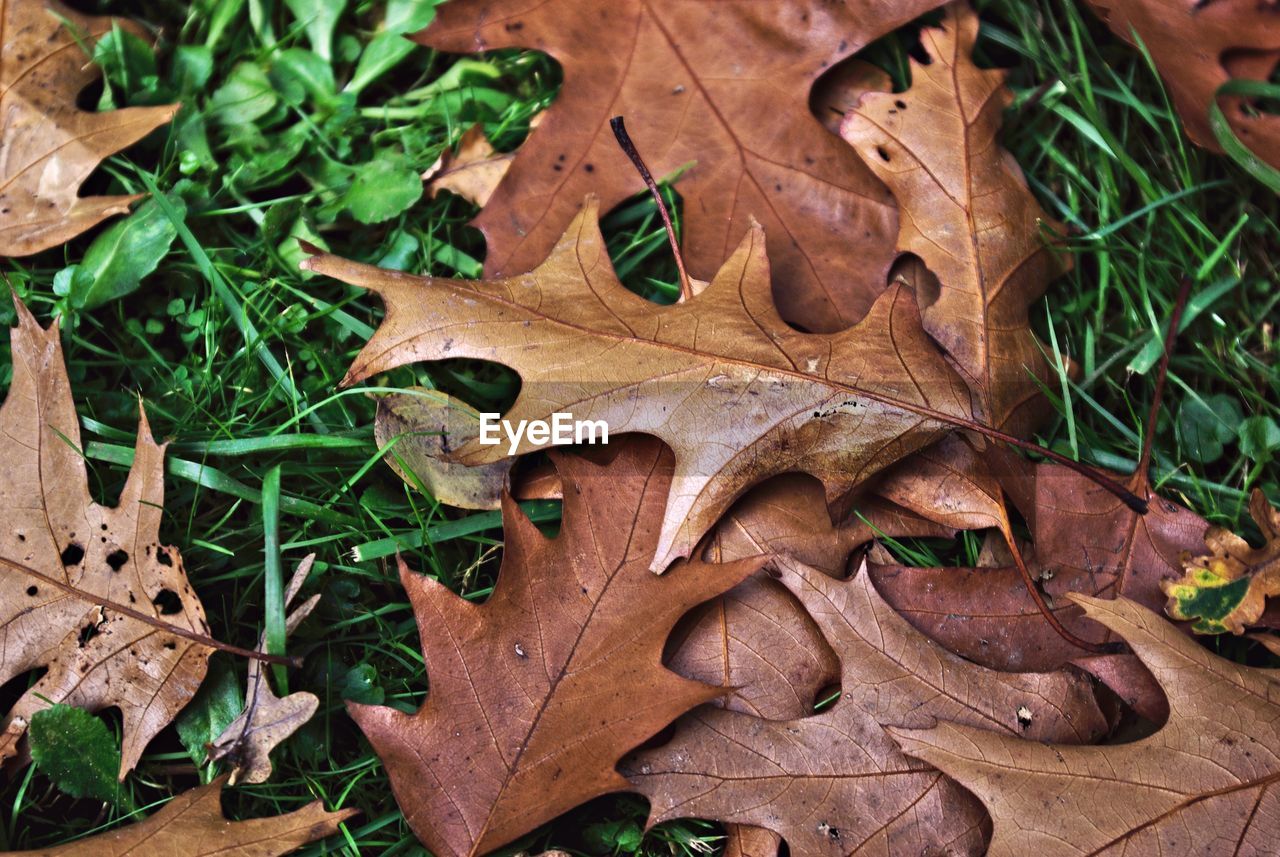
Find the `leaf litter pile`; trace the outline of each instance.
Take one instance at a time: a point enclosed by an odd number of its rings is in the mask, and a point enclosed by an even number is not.
[[[521,390],[503,420],[532,427],[564,414],[608,428],[608,441],[547,451],[533,429],[487,444],[478,410],[436,389],[380,390],[374,436],[404,480],[459,508],[500,510],[504,541],[496,585],[485,601],[464,599],[399,556],[397,570],[420,634],[426,696],[420,707],[349,702],[346,708],[385,768],[402,815],[424,847],[441,857],[495,852],[597,796],[630,791],[647,799],[651,824],[692,817],[722,824],[726,855],[884,855],[1269,854],[1280,835],[1280,677],[1215,655],[1196,637],[1271,628],[1267,597],[1280,593],[1280,513],[1259,490],[1249,508],[1263,537],[1260,548],[1152,488],[1151,440],[1191,278],[1164,326],[1164,356],[1136,470],[1106,473],[1039,445],[1036,435],[1054,415],[1053,393],[1080,369],[1032,330],[1032,311],[1070,267],[1065,227],[1044,211],[1000,136],[1012,95],[1001,72],[974,61],[979,16],[966,5],[923,0],[761,3],[451,0],[414,40],[449,53],[532,47],[562,63],[564,88],[515,152],[498,152],[477,126],[413,182],[472,200],[488,247],[482,279],[442,279],[349,260],[299,239],[316,294],[338,281],[375,294],[386,312],[340,385],[376,384],[402,366],[461,358],[499,363],[519,374]],[[243,706],[197,742],[225,773],[131,823],[38,854],[282,854],[333,835],[353,812],[314,804],[277,816],[228,823],[219,804],[223,788],[272,778],[271,752],[317,712],[317,696],[288,690],[284,645],[321,599],[301,598],[314,558],[267,592],[281,613],[250,650],[216,640],[177,548],[161,544],[166,447],[153,441],[143,405],[128,481],[113,507],[94,501],[57,322],[43,327],[16,296],[12,379],[0,418],[2,680],[34,676],[4,710],[0,758],[10,770],[63,771],[68,794],[104,800],[211,677],[210,656],[223,651],[248,662]],[[136,201],[78,194],[97,164],[175,117],[177,105],[85,112],[75,98],[97,73],[80,48],[132,24],[82,16],[49,0],[6,0],[3,9],[0,252],[17,258],[59,245]],[[1202,4],[1194,23],[1170,0],[1090,2],[1117,36],[1148,48],[1192,143],[1226,153],[1245,146],[1260,182],[1280,160],[1275,120],[1247,103],[1280,57],[1280,20],[1272,9],[1232,0]],[[684,203],[678,231],[662,209],[681,282],[676,302],[663,306],[629,291],[615,271],[599,218],[647,185],[663,207],[653,175],[673,176]],[[853,53],[928,12],[904,91]],[[969,533],[985,539],[968,568],[903,564],[884,543]],[[119,709],[121,751],[105,765],[81,760],[66,742],[103,726],[80,710]],[[517,500],[560,500],[559,531],[534,524]],[[1280,636],[1254,635],[1279,654]]]

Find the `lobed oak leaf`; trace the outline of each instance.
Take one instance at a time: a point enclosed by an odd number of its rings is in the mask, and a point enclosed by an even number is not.
[[[1103,644],[1113,641],[1106,629],[1088,621],[1065,594],[1078,590],[1096,597],[1126,596],[1156,610],[1166,603],[1161,583],[1179,577],[1182,555],[1202,545],[1208,522],[1168,498],[1153,496],[1147,514],[1139,515],[1109,493],[1077,473],[1051,463],[1033,464],[997,448],[985,456],[1031,531],[1032,545],[1023,550],[1027,565],[1054,616],[1073,634],[1092,643]],[[987,568],[915,568],[887,564],[873,569],[873,576],[884,597],[919,629],[963,656],[1000,670],[1052,670],[1088,654],[1053,631],[1027,591],[1019,570],[1009,564]],[[1144,478],[1130,477],[1130,487],[1143,497],[1151,492]],[[1123,697],[1138,692],[1116,687]]]
[[[0,4],[0,112],[5,118],[0,143],[0,256],[25,256],[61,244],[110,216],[125,213],[140,195],[80,197],[77,190],[103,159],[132,144],[173,118],[179,105],[131,108],[99,113],[85,112],[76,106],[77,95],[100,75],[86,56],[79,40],[90,47],[116,26],[141,36],[138,25],[118,18],[85,16],[54,0],[3,0]]]
[[[884,725],[931,724],[940,718],[957,719],[1010,735],[1025,735],[1041,740],[1092,741],[1102,734],[1104,724],[1087,681],[1065,674],[1000,674],[960,660],[916,632],[879,597],[863,568],[851,581],[837,581],[798,562],[776,561],[780,581],[801,601],[842,661],[841,696],[832,708],[813,716],[778,722],[705,707],[681,719],[669,744],[637,753],[623,766],[630,779],[651,802],[651,823],[685,815],[765,827],[784,837],[793,853],[841,855],[860,853],[981,853],[985,817],[974,799],[935,770],[903,757],[885,730]]]
[[[788,720],[809,715],[823,690],[839,682],[839,661],[812,618],[789,591],[762,569],[723,595],[689,612],[668,640],[668,666],[682,675],[732,690],[712,704],[771,720]],[[935,535],[939,527],[877,496],[856,502],[861,516],[834,526],[821,486],[815,480],[798,474],[785,474],[756,487],[738,502],[710,534],[702,556],[707,560],[724,561],[763,554],[772,561],[796,559],[831,576],[841,576],[852,549],[876,535]],[[771,830],[729,823],[725,831],[726,855],[774,857],[782,839]],[[879,489],[891,492],[909,473],[879,481]]]
[[[1154,734],[1133,743],[1095,747],[1066,746],[1026,741],[963,724],[945,722],[931,729],[892,729],[904,751],[942,769],[976,795],[986,806],[994,822],[990,856],[1035,854],[1051,857],[1074,855],[1162,854],[1166,857],[1273,853],[1280,827],[1275,784],[1280,778],[1280,710],[1275,701],[1280,695],[1276,671],[1251,668],[1216,656],[1157,614],[1127,598],[1103,599],[1071,595],[1090,618],[1125,640],[1152,672],[1168,696],[1170,712],[1166,724]]]
[[[684,676],[722,685],[732,691],[714,704],[768,719],[788,719],[810,713],[820,691],[839,680],[839,662],[800,603],[765,568],[723,595],[696,608],[683,619],[668,642],[668,665]],[[815,480],[798,474],[781,475],[755,488],[733,506],[708,537],[702,555],[704,560],[721,562],[763,555],[770,562],[797,560],[832,577],[843,577],[852,550],[877,535],[893,537],[952,534],[955,530],[918,516],[882,498],[885,494],[910,502],[916,474],[894,468],[894,472],[876,483],[877,495],[855,501],[860,516],[834,525],[821,487]],[[949,436],[940,446],[950,450],[953,436]],[[908,461],[929,462],[919,454]],[[922,466],[927,481],[932,474]]]
[[[1115,35],[1133,46],[1140,42],[1165,83],[1188,137],[1198,145],[1216,152],[1223,151],[1210,122],[1210,107],[1214,104],[1219,88],[1234,78],[1267,82],[1280,58],[1280,13],[1273,3],[1250,0],[1214,0],[1205,3],[1192,0],[1088,0],[1094,12],[1105,21]],[[1247,99],[1230,97],[1219,100],[1227,123],[1247,148],[1272,166],[1280,169],[1280,116],[1247,107]]]
[[[1240,537],[1222,527],[1212,527],[1205,533],[1205,542],[1211,553],[1191,558],[1185,563],[1185,576],[1177,581],[1162,580],[1161,586],[1168,599],[1165,612],[1176,620],[1194,620],[1192,630],[1204,634],[1226,633],[1243,634],[1246,626],[1257,624],[1263,615],[1267,597],[1280,593],[1280,512],[1271,506],[1262,492],[1256,488],[1251,496],[1250,511],[1264,538],[1264,546],[1253,549]]]
[[[1047,283],[1065,270],[1064,261],[1045,244],[1043,229],[1060,230],[1034,198],[1014,157],[998,144],[1003,110],[1013,98],[1002,71],[978,68],[971,59],[980,21],[964,2],[950,5],[941,27],[923,29],[920,40],[929,62],[911,59],[912,85],[902,93],[868,91],[844,121],[841,132],[875,174],[888,185],[900,207],[897,249],[921,258],[934,278],[923,279],[916,289],[925,329],[940,342],[975,392],[984,422],[1023,436],[1035,426],[1044,404],[1039,391],[1052,372],[1029,325],[1029,306],[1043,294]]]
[[[56,847],[32,851],[6,852],[5,857],[24,855],[47,857],[98,857],[105,854],[115,857],[203,857],[232,854],[238,857],[277,857],[334,834],[342,822],[356,813],[352,808],[328,813],[318,800],[296,811],[278,816],[231,822],[222,816],[220,799],[225,777],[212,783],[180,794],[147,819],[121,828]]]
[[[413,716],[394,709],[348,703],[349,710],[383,761],[399,804],[415,834],[437,855],[473,855],[493,850],[592,797],[631,788],[614,767],[618,759],[684,712],[721,694],[723,690],[681,677],[661,666],[663,644],[674,623],[691,607],[734,586],[761,565],[758,558],[723,564],[686,561],[661,578],[647,572],[672,474],[670,453],[652,438],[624,445],[608,466],[565,454],[553,457],[565,488],[563,525],[558,537],[547,539],[525,518],[508,494],[504,499],[505,553],[493,596],[476,605],[401,566],[401,577],[417,617],[430,687],[426,701]]]
[[[889,240],[896,228],[894,207],[883,187],[850,149],[827,131],[808,109],[808,92],[825,70],[887,33],[941,4],[939,0],[770,3],[625,0],[457,0],[438,9],[436,22],[415,37],[420,43],[445,51],[474,52],[507,47],[533,48],[550,53],[564,68],[564,86],[541,126],[520,149],[507,175],[475,222],[487,240],[486,275],[512,276],[534,269],[548,255],[590,191],[600,195],[607,210],[644,187],[607,132],[607,119],[625,113],[637,145],[658,177],[692,164],[682,177],[684,254],[692,275],[708,279],[755,217],[765,224],[777,273],[776,297],[783,317],[811,331],[836,331],[862,318],[882,291],[892,259]]]
[[[56,323],[44,331],[24,305],[15,300],[19,325],[11,331],[13,379],[0,413],[0,442],[4,463],[0,470],[0,559],[0,684],[36,668],[48,669],[9,709],[0,738],[0,760],[15,755],[32,713],[56,702],[94,710],[118,706],[123,722],[121,778],[136,765],[145,747],[193,696],[204,677],[213,648],[192,638],[209,638],[203,607],[191,588],[177,551],[157,543],[163,508],[163,445],[155,444],[142,412],[133,466],[116,507],[103,507],[91,499],[77,421]]]
[[[388,306],[386,318],[352,365],[343,383],[350,384],[413,361],[469,357],[501,362],[520,373],[523,387],[505,420],[550,420],[555,413],[570,413],[578,420],[605,420],[611,436],[632,432],[655,435],[675,450],[676,471],[652,568],[660,572],[677,557],[686,556],[739,495],[761,480],[784,472],[806,472],[822,480],[832,501],[879,470],[938,438],[946,425],[967,420],[969,394],[920,327],[918,311],[908,289],[891,285],[857,326],[834,335],[804,334],[787,326],[769,299],[769,270],[761,228],[754,226],[711,283],[690,300],[663,308],[626,291],[613,272],[598,226],[595,201],[590,199],[551,256],[532,273],[506,279],[473,282],[413,276],[320,254],[304,261],[303,267],[377,292]],[[514,449],[471,441],[454,451],[454,461],[478,465],[539,448],[526,435]]]

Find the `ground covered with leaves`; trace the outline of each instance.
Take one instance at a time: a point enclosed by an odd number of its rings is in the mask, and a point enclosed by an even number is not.
[[[143,26],[142,37],[117,29],[92,48],[106,78],[79,96],[82,108],[182,106],[171,121],[102,165],[80,194],[148,194],[129,215],[2,266],[12,288],[43,326],[61,316],[61,336],[93,501],[114,505],[133,464],[140,396],[155,438],[169,440],[158,542],[177,546],[214,638],[251,650],[265,631],[268,649],[302,658],[297,669],[268,667],[280,696],[305,690],[318,698],[315,715],[274,752],[271,779],[223,791],[227,816],[243,819],[299,810],[313,801],[360,811],[331,836],[296,853],[425,854],[396,802],[366,714],[352,720],[346,702],[415,712],[427,697],[420,637],[445,636],[445,626],[419,622],[427,595],[407,596],[394,557],[475,603],[491,596],[504,545],[501,513],[443,506],[387,468],[374,437],[375,393],[427,386],[499,412],[515,401],[521,379],[499,364],[459,358],[374,368],[363,386],[338,386],[385,316],[382,299],[299,265],[317,252],[397,271],[476,279],[485,270],[486,238],[468,224],[480,209],[456,194],[426,190],[420,177],[477,122],[499,151],[514,151],[529,135],[531,120],[556,101],[565,73],[548,55],[513,48],[459,56],[405,41],[434,20],[432,2],[166,1],[80,4],[81,12],[127,16]],[[1051,353],[1070,355],[1078,371],[1049,374],[1045,391],[1054,413],[1034,438],[1067,458],[1127,474],[1138,466],[1166,326],[1184,279],[1194,284],[1155,427],[1149,482],[1158,493],[1258,544],[1248,498],[1255,489],[1280,503],[1280,347],[1275,338],[1280,207],[1274,193],[1234,159],[1192,145],[1152,64],[1079,4],[1065,0],[977,2],[981,25],[972,54],[979,67],[1008,69],[1009,100],[997,141],[1012,153],[1046,216],[1064,225],[1072,264],[1031,307],[1031,325]],[[153,739],[118,786],[123,724],[116,708],[31,736],[37,764],[16,768],[1,790],[0,849],[42,849],[125,824],[188,787],[211,783],[231,762],[205,765],[206,747],[239,712],[250,662],[218,651],[195,700]],[[644,830],[650,803],[627,793],[596,798],[503,845],[504,852],[562,849],[588,854],[710,853],[724,845],[723,826],[681,817]],[[661,304],[677,300],[681,286],[656,206],[627,172],[597,178],[621,200],[600,213],[602,239],[622,284]],[[964,528],[956,538],[883,538],[877,558],[884,597],[896,607],[889,569],[987,566],[985,530]],[[940,21],[940,12],[905,25],[859,52],[902,92],[912,85],[911,58],[922,58],[921,30]],[[696,274],[709,277],[720,266],[688,205],[714,193],[681,186],[679,168],[659,175]],[[298,601],[319,595],[310,616],[284,637],[290,604],[278,584],[310,552],[318,556]],[[1138,649],[1157,636],[1119,606],[1084,607]],[[1241,664],[1274,665],[1263,647],[1230,635],[1207,638],[1209,648]],[[560,526],[560,501],[528,498],[519,505],[547,533]],[[791,569],[780,579],[806,606],[831,583]],[[823,633],[863,635],[871,613],[823,619]],[[788,308],[818,330],[832,311],[818,303]],[[947,772],[968,769],[936,746],[919,754]],[[26,672],[4,686],[5,711],[34,681]],[[987,807],[995,818],[1036,813],[1036,807]],[[524,271],[521,250],[501,246],[504,259]],[[1017,534],[1035,533],[1036,522],[1014,514]],[[1051,722],[1035,723],[1045,740],[1062,740]],[[586,186],[606,167],[587,157]],[[1077,737],[1102,731],[1082,714]],[[6,344],[5,387],[16,384]],[[836,713],[829,687],[817,709]],[[6,301],[0,323],[19,323]],[[804,109],[831,111],[818,95]]]

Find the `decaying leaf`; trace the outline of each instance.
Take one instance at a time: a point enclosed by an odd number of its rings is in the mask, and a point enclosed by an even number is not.
[[[353,808],[328,813],[319,800],[285,815],[241,821],[230,821],[223,817],[220,802],[225,778],[180,794],[147,819],[112,831],[53,848],[6,853],[5,857],[24,855],[47,857],[207,857],[230,855],[237,857],[275,857],[287,854],[306,844],[323,839],[337,832],[339,824],[356,813]]]
[[[796,600],[763,569],[724,594],[695,608],[683,618],[669,639],[667,665],[682,676],[722,686],[730,691],[713,703],[768,719],[789,719],[810,713],[820,690],[838,680],[838,662],[816,626]],[[832,574],[839,574],[853,545],[851,528],[833,528],[819,484],[810,479],[793,474],[776,478],[747,495],[728,513],[709,537],[703,560],[721,562],[763,556],[772,561],[796,551]]]
[[[998,144],[1003,110],[1013,98],[1002,71],[978,68],[970,59],[980,22],[967,3],[951,5],[941,27],[922,30],[921,41],[929,62],[911,60],[912,86],[902,93],[868,92],[842,125],[842,133],[874,173],[889,186],[901,209],[897,249],[917,255],[937,280],[935,293],[916,288],[925,329],[941,343],[975,392],[983,421],[1023,436],[1037,421],[1040,386],[1052,372],[1029,325],[1028,308],[1043,294],[1047,284],[1065,269],[1062,260],[1045,244],[1044,228],[1059,229],[1033,197],[1014,158]]]
[[[798,562],[774,561],[780,579],[818,624],[842,663],[840,699],[827,712],[788,721],[764,721],[741,713],[704,707],[681,720],[669,744],[636,753],[623,768],[651,804],[651,823],[687,815],[766,827],[785,838],[794,853],[840,855],[859,853],[981,853],[985,817],[974,800],[936,771],[903,757],[882,727],[887,724],[931,724],[940,718],[963,720],[1007,735],[1024,735],[1042,740],[1089,741],[1101,735],[1104,725],[1087,681],[1065,674],[999,674],[960,660],[917,633],[881,600],[863,569],[850,581],[837,581]]]
[[[663,644],[672,626],[689,608],[736,585],[761,564],[759,558],[718,565],[695,561],[678,564],[663,578],[648,573],[672,472],[669,452],[651,438],[624,445],[607,467],[567,454],[554,457],[565,487],[563,525],[554,540],[541,535],[508,496],[504,501],[505,552],[494,594],[483,604],[471,603],[401,565],[401,577],[418,619],[430,688],[425,704],[412,716],[391,708],[349,704],[349,710],[384,762],[399,804],[415,834],[437,855],[474,855],[492,850],[596,795],[630,789],[614,766],[620,757],[685,712],[724,691],[679,676],[661,666]]]
[[[124,720],[121,777],[135,766],[146,745],[194,695],[204,677],[212,648],[101,604],[111,601],[168,625],[208,637],[203,607],[190,586],[177,550],[157,543],[163,508],[163,446],[154,442],[142,413],[131,471],[116,508],[100,506],[90,496],[80,434],[56,324],[44,331],[22,303],[17,302],[18,326],[12,330],[13,380],[0,414],[3,464],[0,468],[0,554],[7,566],[0,575],[0,683],[42,666],[48,669],[9,710],[0,739],[0,760],[14,755],[32,714],[55,701],[95,711],[116,705]],[[32,568],[42,579],[20,570]]]
[[[1256,488],[1251,497],[1250,512],[1263,535],[1264,546],[1252,549],[1247,542],[1225,528],[1210,527],[1204,539],[1210,553],[1187,560],[1184,578],[1174,581],[1161,581],[1161,587],[1169,599],[1165,610],[1173,619],[1194,620],[1193,631],[1204,634],[1226,633],[1243,634],[1247,626],[1258,623],[1266,606],[1267,597],[1280,593],[1280,511],[1271,506],[1262,492]]]
[[[485,206],[504,177],[516,155],[516,152],[498,152],[489,141],[481,125],[477,124],[465,131],[454,150],[446,151],[422,176],[433,199],[443,190],[447,190],[480,207]],[[530,130],[536,128],[543,114],[538,114],[529,121]]]
[[[1089,4],[1106,23],[1114,34],[1131,45],[1140,38],[1166,85],[1189,138],[1195,143],[1213,151],[1222,151],[1210,124],[1209,109],[1219,88],[1233,78],[1267,81],[1280,60],[1280,11],[1268,0],[1209,0],[1201,3],[1188,0],[1089,0]],[[1280,168],[1280,116],[1245,108],[1242,98],[1222,98],[1222,110],[1232,130],[1251,151],[1274,167]]]
[[[100,76],[77,40],[90,47],[115,26],[142,36],[140,27],[119,18],[85,16],[54,0],[4,0],[0,5],[0,113],[4,118],[0,149],[0,256],[24,256],[61,244],[110,216],[126,212],[138,196],[78,197],[79,187],[102,160],[128,146],[172,119],[179,105],[131,108],[99,113],[86,112],[76,107],[77,94]],[[70,21],[71,30],[60,19]]]
[[[486,275],[509,276],[533,270],[549,254],[588,193],[599,193],[607,210],[644,187],[606,128],[610,117],[624,113],[640,151],[659,178],[691,164],[677,186],[684,199],[684,252],[692,274],[707,280],[756,217],[765,224],[777,276],[777,302],[783,317],[811,331],[835,331],[860,320],[883,289],[892,259],[891,237],[896,231],[895,210],[885,190],[850,149],[826,131],[808,109],[809,90],[825,70],[885,34],[941,4],[939,0],[767,3],[643,2],[639,0],[577,0],[549,3],[526,0],[459,0],[439,8],[435,23],[415,38],[434,48],[462,53],[521,46],[546,51],[562,64],[565,83],[542,125],[521,148],[507,176],[475,223],[487,237]]]
[[[991,857],[1033,854],[1054,857],[1073,855],[1270,855],[1280,834],[1280,808],[1275,784],[1280,778],[1280,710],[1277,671],[1251,668],[1213,655],[1157,614],[1126,598],[1108,600],[1072,595],[1089,617],[1126,641],[1156,677],[1170,699],[1168,722],[1156,733],[1133,743],[1095,747],[1061,746],[1023,740],[966,724],[940,723],[936,728],[892,730],[903,750],[944,770],[982,800],[994,820]]]
[[[788,720],[810,715],[823,690],[839,683],[839,662],[816,624],[792,594],[763,568],[722,596],[694,609],[681,621],[668,642],[668,666],[684,676],[733,689],[712,704],[771,720]],[[756,487],[730,510],[709,537],[703,558],[720,562],[764,554],[772,560],[796,559],[831,576],[841,577],[852,548],[879,534],[894,536],[950,534],[954,531],[924,519],[878,495],[856,501],[860,516],[834,526],[820,483],[799,474],[785,474]],[[742,857],[774,857],[781,839],[772,831],[747,825],[727,824],[725,853]],[[881,490],[900,498],[909,493],[910,474],[891,474],[877,483]]]
[[[987,454],[1002,486],[1031,529],[1032,544],[1022,550],[1028,566],[1053,614],[1073,635],[1096,644],[1112,641],[1106,629],[1084,618],[1079,608],[1063,596],[1077,590],[1096,597],[1126,596],[1156,610],[1167,602],[1160,583],[1180,576],[1182,554],[1203,548],[1207,521],[1165,497],[1152,496],[1148,514],[1140,515],[1084,477],[1052,463],[1033,464],[997,449]],[[992,568],[916,568],[886,565],[872,570],[876,583],[888,601],[917,627],[953,651],[994,668],[1016,670],[1053,670],[1086,654],[1051,629],[1030,596],[1016,567],[1004,565]],[[1131,487],[1145,497],[1149,492],[1145,479],[1131,480]]]
[[[249,664],[244,711],[209,746],[208,761],[228,759],[235,764],[228,782],[263,783],[269,778],[273,770],[269,755],[272,749],[291,735],[313,716],[319,704],[318,698],[310,692],[296,692],[281,698],[276,696],[271,687],[262,660],[251,660]],[[284,606],[288,608],[305,582],[314,564],[315,554],[310,554],[300,562],[285,591]],[[285,625],[286,634],[290,634],[312,613],[321,596],[317,593],[287,615]],[[266,632],[259,639],[258,651],[266,652]]]
[[[689,301],[661,307],[626,291],[615,275],[599,230],[596,201],[590,199],[550,257],[531,273],[508,279],[474,282],[413,276],[323,255],[304,260],[303,267],[377,292],[387,304],[387,316],[349,370],[344,385],[414,361],[469,357],[501,362],[520,372],[523,387],[505,420],[551,420],[553,413],[571,413],[576,420],[605,420],[611,437],[635,431],[659,437],[676,451],[676,474],[652,568],[659,572],[694,546],[739,495],[761,480],[783,472],[806,472],[823,480],[829,498],[839,497],[874,473],[942,435],[946,418],[964,420],[970,407],[968,392],[922,331],[912,294],[901,286],[890,286],[856,327],[831,335],[803,334],[785,325],[772,305],[762,229],[754,226],[711,283]],[[490,463],[509,455],[510,446],[469,443],[455,451],[454,459],[465,464]],[[513,451],[518,454],[539,448],[525,436]]]
[[[394,444],[384,459],[406,482],[416,486],[419,482],[440,502],[456,507],[470,509],[497,509],[514,460],[504,459],[487,464],[469,466],[450,461],[447,456],[454,449],[475,439],[480,433],[480,413],[467,404],[441,391],[415,387],[403,392],[378,396],[374,428],[375,439],[381,449]]]

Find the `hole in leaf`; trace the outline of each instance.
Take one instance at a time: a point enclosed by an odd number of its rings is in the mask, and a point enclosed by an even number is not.
[[[118,549],[107,555],[106,560],[112,571],[119,572],[123,566],[127,563],[129,556],[127,552],[122,549]]]
[[[38,587],[35,585],[30,585],[26,590],[26,594],[31,597],[35,597],[38,593]]]
[[[153,598],[153,603],[158,609],[161,615],[172,615],[180,613],[183,607],[182,602],[178,595],[170,589],[163,589]]]
[[[64,549],[60,555],[63,566],[71,566],[79,564],[83,560],[85,553],[83,547],[76,543],[71,541]]]

